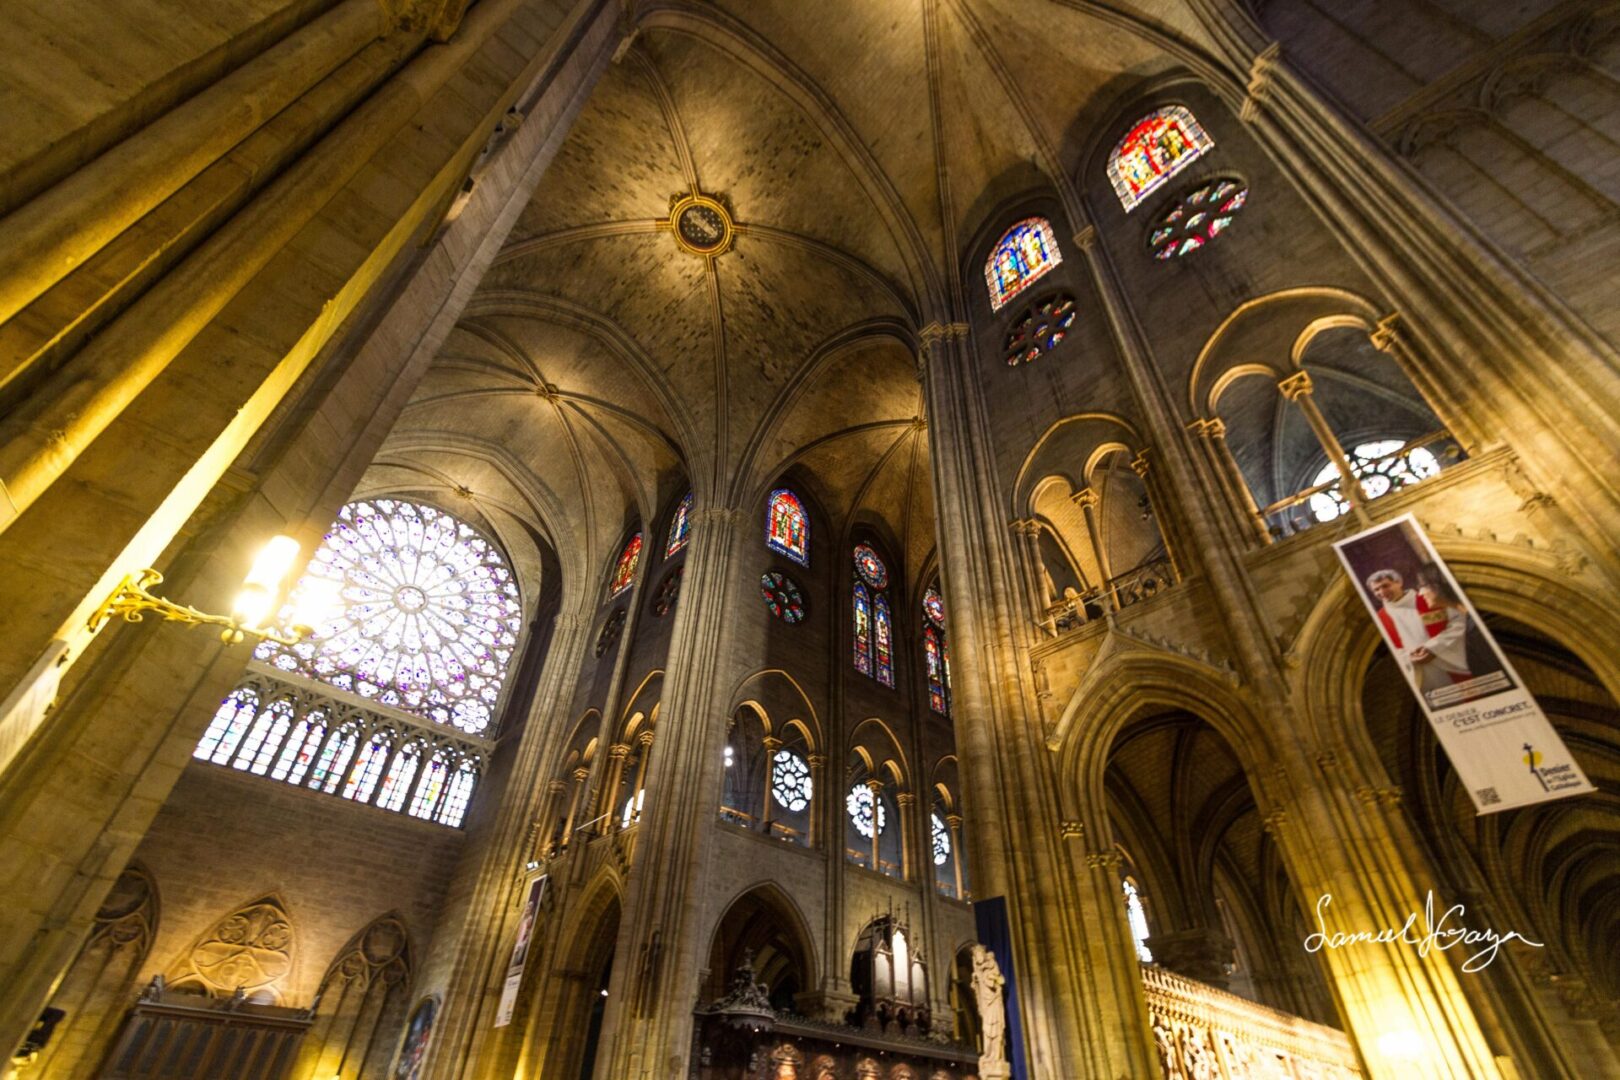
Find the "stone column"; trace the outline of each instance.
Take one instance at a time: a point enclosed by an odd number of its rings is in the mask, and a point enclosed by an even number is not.
[[[822,808],[827,804],[822,801],[833,797],[825,789],[825,766],[828,758],[823,754],[810,754],[806,760],[811,773],[812,789],[812,804],[809,815],[809,848],[819,850],[825,843]],[[828,859],[835,857],[842,858],[842,850],[828,852]]]
[[[687,553],[682,599],[675,612],[658,721],[659,757],[647,769],[645,802],[629,876],[597,1066],[598,1080],[657,1080],[684,1075],[691,1048],[691,1008],[698,995],[708,942],[703,930],[705,870],[714,841],[715,797],[721,789],[727,702],[718,697],[742,675],[748,659],[733,647],[736,607],[758,584],[750,559],[758,542],[751,515],[731,508],[713,509],[700,489]]]
[[[963,852],[961,846],[961,835],[963,820],[961,814],[947,814],[945,819],[949,832],[951,844],[952,867],[954,876],[955,898],[959,900],[967,899],[964,892],[962,870]]]
[[[1364,526],[1371,523],[1364,510],[1364,498],[1359,479],[1354,472],[1344,451],[1313,398],[1313,383],[1308,372],[1300,371],[1277,382],[1278,389],[1286,399],[1300,409],[1326,456],[1340,476],[1340,491],[1351,510]]]
[[[1272,539],[1266,520],[1226,440],[1226,426],[1219,417],[1192,420],[1186,427],[1198,437],[1212,471],[1225,495],[1225,503],[1236,525],[1235,533],[1244,538],[1245,546],[1257,539],[1261,547],[1269,544]]]
[[[1053,601],[1045,584],[1048,579],[1039,547],[1040,523],[1034,520],[1015,520],[1010,525],[1012,532],[1016,536],[1023,569],[1027,596],[1031,611],[1031,620],[1055,635],[1056,630],[1055,621],[1047,617],[1046,611]]]
[[[1390,356],[1434,411],[1436,415],[1468,453],[1477,452],[1486,442],[1469,412],[1446,391],[1435,377],[1432,366],[1425,357],[1419,355],[1409,333],[1405,332],[1399,313],[1392,313],[1379,321],[1369,338],[1373,347]]]
[[[773,816],[773,807],[772,790],[775,754],[781,749],[783,742],[779,737],[767,736],[762,741],[764,758],[761,827],[766,836],[770,835]]]
[[[1173,517],[1166,513],[1168,500],[1164,498],[1153,470],[1149,450],[1141,449],[1130,463],[1130,467],[1142,481],[1155,527],[1160,533],[1175,579],[1179,582],[1184,576],[1181,570],[1181,562],[1178,552],[1181,542],[1178,529],[1173,523]]]
[[[640,748],[632,793],[632,799],[644,791],[649,758],[655,738],[655,732],[649,729],[640,732],[637,737],[637,741]],[[640,814],[638,809],[635,814],[635,820],[639,820]]]
[[[881,865],[882,805],[881,800],[884,784],[881,779],[873,778],[866,781],[866,786],[871,793],[872,803],[872,827],[870,868],[875,871],[881,873]]]
[[[904,880],[915,882],[920,880],[917,872],[918,864],[924,861],[916,855],[920,848],[915,839],[917,796],[911,792],[899,792],[896,797],[897,808],[901,826],[901,875]]]
[[[1098,570],[1101,586],[1104,591],[1111,610],[1119,611],[1119,604],[1112,574],[1097,515],[1097,507],[1100,500],[1094,488],[1087,486],[1072,497],[1073,502],[1081,508]]]
[[[572,837],[574,827],[580,804],[590,773],[589,767],[581,766],[574,770],[572,776],[574,781],[570,803],[560,844],[564,848],[568,847]]]
[[[1148,1076],[1156,1069],[1141,991],[1100,962],[1085,931],[1101,911],[1088,902],[1059,837],[1051,808],[1058,805],[1052,755],[1046,746],[1028,654],[1036,630],[1019,609],[1017,556],[1005,525],[1006,503],[994,469],[987,410],[964,323],[933,324],[923,330],[920,359],[929,420],[930,458],[936,504],[953,508],[937,522],[951,624],[954,725],[961,771],[963,815],[971,832],[972,881],[977,898],[1004,897],[1008,911],[1026,1048],[1043,1076],[1082,1077]]]
[[[614,744],[609,749],[610,764],[602,795],[599,801],[598,813],[607,815],[607,828],[600,831],[607,832],[615,828],[619,820],[620,809],[618,795],[622,786],[624,765],[631,749],[630,744]]]
[[[568,785],[560,779],[553,779],[547,783],[547,792],[540,818],[539,843],[541,857],[549,857],[552,853],[553,839],[556,823],[556,816],[563,793],[567,790]]]

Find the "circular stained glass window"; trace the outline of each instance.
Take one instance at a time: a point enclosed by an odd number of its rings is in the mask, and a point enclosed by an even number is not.
[[[792,750],[781,749],[773,757],[772,786],[772,795],[778,805],[790,812],[799,813],[806,809],[810,803],[813,791],[812,778],[807,761]]]
[[[684,570],[684,563],[673,568],[664,578],[657,589],[652,606],[652,613],[659,618],[665,615],[673,608],[678,596]]]
[[[943,629],[945,625],[945,608],[943,599],[937,586],[931,584],[925,591],[923,599],[923,608],[928,619],[937,627]]]
[[[869,839],[873,837],[874,804],[873,791],[863,783],[858,783],[851,788],[846,800],[846,809],[855,828],[860,835]],[[886,826],[886,812],[882,802],[875,803],[877,831],[880,833]]]
[[[1071,295],[1060,293],[1041,299],[1024,311],[1013,323],[1004,346],[1005,359],[1010,366],[1031,362],[1063,341],[1077,317],[1076,302]]]
[[[949,858],[951,849],[950,833],[946,824],[936,812],[931,815],[933,863],[937,866],[944,865]]]
[[[603,655],[615,644],[623,630],[626,620],[626,612],[624,608],[618,608],[607,619],[602,628],[595,646],[595,654],[598,658]]]
[[[854,564],[861,578],[870,586],[877,589],[885,588],[888,580],[886,567],[874,549],[863,542],[854,548]]]
[[[1156,259],[1167,260],[1188,254],[1218,236],[1230,226],[1234,218],[1245,206],[1249,195],[1248,185],[1235,178],[1223,177],[1203,182],[1184,196],[1151,228],[1147,245]]]
[[[254,658],[384,704],[478,735],[489,729],[517,640],[522,611],[514,575],[501,553],[471,526],[434,507],[391,499],[372,499],[346,504],[311,560],[289,602],[295,611],[307,589],[337,589],[340,611],[322,621],[311,637],[291,647],[265,640],[255,649]]]
[[[798,587],[790,578],[778,571],[767,571],[760,579],[761,590],[766,604],[773,615],[791,624],[801,622],[805,615],[804,599]]]

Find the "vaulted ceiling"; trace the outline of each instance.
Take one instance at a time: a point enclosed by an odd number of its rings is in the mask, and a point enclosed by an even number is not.
[[[558,548],[578,546],[596,566],[630,517],[649,520],[690,482],[709,500],[745,507],[789,465],[812,474],[840,535],[857,519],[879,519],[906,549],[911,574],[934,544],[925,416],[913,351],[917,328],[960,309],[960,255],[1007,198],[1043,188],[1072,204],[1074,164],[1093,135],[1078,118],[1140,80],[1171,68],[1171,57],[1124,23],[1131,16],[1169,27],[1180,0],[1140,13],[1072,0],[720,0],[641,3],[636,37],[604,74],[385,452],[399,469],[423,465],[479,496],[529,504]],[[679,247],[668,224],[673,200],[698,191],[721,201],[738,226],[733,248],[714,258]]]

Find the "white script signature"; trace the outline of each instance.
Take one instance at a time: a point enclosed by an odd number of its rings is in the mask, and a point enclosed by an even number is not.
[[[1333,949],[1362,944],[1402,944],[1416,947],[1420,955],[1426,956],[1431,949],[1444,951],[1459,945],[1471,948],[1478,947],[1462,964],[1461,971],[1474,974],[1495,960],[1499,948],[1516,938],[1531,947],[1541,948],[1544,944],[1528,939],[1516,931],[1499,933],[1492,929],[1475,930],[1459,924],[1467,909],[1461,904],[1454,904],[1435,919],[1435,894],[1429,890],[1422,913],[1412,912],[1401,926],[1353,932],[1328,932],[1325,923],[1325,912],[1332,900],[1331,894],[1322,894],[1316,906],[1317,932],[1307,936],[1303,944],[1307,952],[1315,953],[1324,948]],[[1447,926],[1454,915],[1459,921],[1458,925]]]

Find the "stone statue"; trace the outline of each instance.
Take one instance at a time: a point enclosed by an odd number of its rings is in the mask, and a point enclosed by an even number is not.
[[[1010,1068],[1006,1055],[1006,1016],[1004,998],[1005,979],[992,952],[979,943],[972,946],[972,983],[981,1025],[980,1074],[985,1080],[997,1080],[1010,1076]]]

